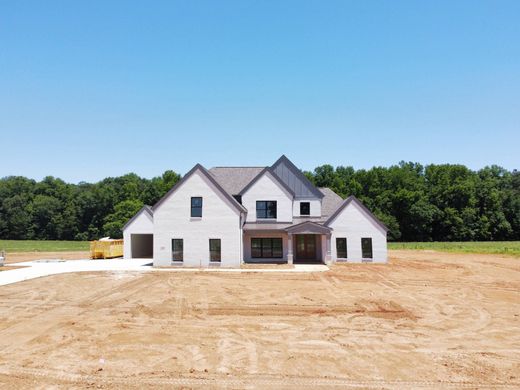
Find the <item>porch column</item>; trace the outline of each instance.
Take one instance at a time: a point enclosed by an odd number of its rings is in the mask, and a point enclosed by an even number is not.
[[[332,263],[331,246],[331,235],[330,233],[326,235],[326,251],[325,262],[326,264],[330,264]]]
[[[288,233],[288,246],[287,263],[289,264],[293,264],[293,244],[292,239],[293,235],[290,233]]]

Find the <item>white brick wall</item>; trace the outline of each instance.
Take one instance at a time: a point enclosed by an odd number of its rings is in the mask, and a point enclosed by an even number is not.
[[[248,211],[247,222],[256,222],[256,201],[277,201],[277,217],[276,222],[292,222],[293,203],[292,196],[273,179],[270,173],[266,172],[263,176],[252,185],[242,196],[242,204]]]
[[[337,259],[336,246],[336,237],[347,237],[347,260],[350,262],[360,262],[367,259],[362,259],[361,240],[362,237],[372,237],[373,257],[372,262],[387,262],[387,245],[386,232],[369,217],[363,209],[353,202],[351,202],[334,220],[329,226],[333,228],[331,246],[333,259]]]
[[[176,238],[184,239],[184,265],[194,267],[206,267],[209,263],[209,238],[221,239],[221,267],[239,267],[241,262],[241,243],[240,212],[232,206],[229,202],[213,185],[204,175],[196,171],[168,198],[154,210],[154,266],[168,266],[172,264],[171,239]],[[203,200],[202,218],[191,218],[191,197],[201,196]]]

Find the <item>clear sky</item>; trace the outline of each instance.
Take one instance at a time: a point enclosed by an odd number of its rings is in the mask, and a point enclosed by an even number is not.
[[[365,168],[395,164],[401,160],[429,163],[463,163],[474,169],[495,163],[509,169],[520,168],[520,1],[416,1],[288,1],[284,0],[234,1],[11,1],[0,2],[0,176],[22,175],[38,179],[50,174],[71,182],[90,181],[131,172],[147,177],[157,176],[169,168],[183,174],[198,162],[209,168],[216,165],[269,165],[284,153],[298,166],[306,170],[325,163]]]

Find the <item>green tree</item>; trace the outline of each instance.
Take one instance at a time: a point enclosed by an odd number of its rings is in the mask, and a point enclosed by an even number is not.
[[[106,217],[103,227],[104,234],[113,238],[122,238],[122,229],[126,222],[131,218],[143,207],[143,203],[138,200],[125,200],[116,205],[114,213],[111,214]]]

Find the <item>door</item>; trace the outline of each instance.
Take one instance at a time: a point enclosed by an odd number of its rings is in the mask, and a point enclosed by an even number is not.
[[[296,235],[296,260],[316,260],[316,242],[315,235],[309,234],[304,235]]]

